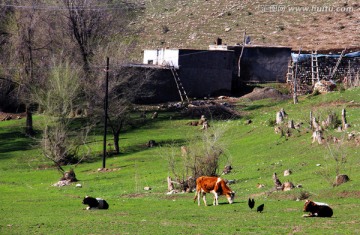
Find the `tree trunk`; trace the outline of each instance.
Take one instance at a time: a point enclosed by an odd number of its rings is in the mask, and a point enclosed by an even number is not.
[[[29,106],[27,104],[26,109],[26,127],[25,131],[26,135],[30,136],[34,136],[35,133],[34,132],[33,128],[32,113]]]
[[[173,190],[174,190],[174,186],[172,181],[170,177],[168,175],[167,179],[168,185],[168,190],[169,192]]]
[[[288,123],[288,128],[293,129],[295,129],[294,121],[292,120],[291,119]]]
[[[313,140],[312,143],[316,142],[317,140],[318,144],[322,144],[323,142],[323,140],[322,131],[318,130],[315,130],[312,135]]]
[[[114,145],[115,153],[118,154],[120,153],[119,140],[120,131],[116,132],[114,134]]]
[[[276,124],[279,125],[283,122],[284,117],[282,113],[283,112],[277,112],[276,115]]]

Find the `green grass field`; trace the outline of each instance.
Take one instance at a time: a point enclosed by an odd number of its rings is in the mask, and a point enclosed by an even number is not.
[[[238,120],[221,121],[211,120],[211,128],[224,126],[226,132],[222,140],[226,147],[227,158],[221,164],[221,168],[230,162],[234,170],[223,178],[236,180],[236,184],[229,186],[236,192],[235,203],[230,205],[222,195],[219,206],[198,207],[193,201],[194,193],[166,195],[167,187],[166,177],[172,174],[168,167],[167,156],[176,148],[180,157],[180,145],[186,143],[198,132],[200,128],[184,125],[190,119],[170,118],[171,113],[160,113],[160,118],[148,121],[146,125],[138,129],[129,130],[121,136],[122,153],[107,159],[106,166],[113,171],[105,172],[96,171],[101,167],[101,136],[94,136],[95,143],[91,144],[94,156],[99,155],[96,161],[82,163],[76,166],[66,166],[66,170],[74,168],[76,175],[83,187],[78,189],[73,185],[58,188],[51,185],[58,181],[61,175],[42,155],[36,144],[36,140],[32,140],[22,135],[25,120],[0,121],[0,234],[360,234],[359,222],[360,172],[359,148],[354,141],[346,140],[347,132],[360,132],[360,88],[322,95],[300,97],[299,104],[294,105],[291,100],[285,101],[263,100],[254,102],[247,100],[239,101],[237,110],[244,115]],[[339,144],[312,144],[311,133],[307,128],[310,110],[323,121],[331,110],[340,117],[342,108],[346,108],[348,122],[352,127],[345,132],[325,131],[325,136],[336,136],[343,141]],[[309,193],[312,200],[326,202],[334,209],[333,218],[302,218],[304,201],[295,200],[305,193]],[[288,114],[288,120],[305,123],[299,131],[295,131],[287,139],[275,133],[273,127],[269,125],[270,120],[275,120],[275,114],[283,107]],[[104,198],[110,203],[110,210],[99,210],[87,211],[81,202],[85,195]],[[282,182],[288,181],[304,186],[287,192],[277,192],[269,193],[273,187],[272,175],[275,171]],[[341,173],[349,175],[351,181],[333,188],[331,184],[335,179],[337,166]],[[247,207],[247,200],[250,196],[255,198],[256,205],[265,204],[264,212],[260,214]],[[159,147],[149,149],[144,146],[149,139],[154,139],[163,145]],[[346,156],[346,162],[338,165],[333,157]],[[283,173],[287,169],[291,169],[293,174],[284,178]],[[257,183],[265,184],[265,188],[257,189]],[[212,203],[212,195],[207,195],[208,204]],[[252,119],[252,124],[245,124],[245,119]],[[145,186],[151,187],[152,191],[144,191]],[[33,121],[37,124],[38,117]]]

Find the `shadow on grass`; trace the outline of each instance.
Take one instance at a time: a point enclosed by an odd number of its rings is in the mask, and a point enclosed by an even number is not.
[[[15,151],[21,151],[28,150],[32,148],[32,144],[34,144],[34,141],[25,136],[25,134],[18,130],[12,131],[9,128],[9,131],[0,133],[0,159],[4,159],[7,155],[3,153],[7,153]]]
[[[107,150],[107,154],[106,159],[109,159],[115,157],[124,157],[131,154],[137,153],[154,149],[162,147],[175,146],[179,146],[179,153],[180,151],[180,146],[184,145],[189,142],[185,139],[177,139],[175,140],[167,140],[156,142],[157,144],[156,146],[152,147],[151,148],[147,146],[147,143],[139,144],[135,144],[122,148],[120,142],[120,147],[122,150],[119,154],[115,153],[114,150],[108,147]],[[101,151],[85,158],[82,162],[91,163],[96,162],[102,159],[103,157],[103,152]],[[112,139],[108,139],[107,141],[113,141]]]
[[[279,105],[279,102],[275,101],[271,101],[271,102],[264,104],[256,104],[248,105],[240,110],[245,111],[253,111],[259,109],[265,108],[269,108],[274,106]]]

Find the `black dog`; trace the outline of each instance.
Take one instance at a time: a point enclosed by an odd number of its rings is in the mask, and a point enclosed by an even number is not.
[[[88,205],[88,208],[87,206],[86,210],[97,209],[107,209],[109,208],[109,204],[103,199],[99,198],[95,198],[88,196],[86,196],[83,200],[83,202],[81,203]]]

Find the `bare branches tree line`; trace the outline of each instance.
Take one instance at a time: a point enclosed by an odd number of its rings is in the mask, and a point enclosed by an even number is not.
[[[86,107],[93,117],[100,118],[97,114],[102,109],[104,68],[105,56],[112,56],[114,62],[124,64],[128,61],[128,51],[132,49],[134,41],[124,37],[134,37],[128,23],[141,12],[142,5],[132,1],[109,1],[105,2],[98,0],[72,0],[52,1],[32,0],[26,1],[0,2],[0,50],[3,54],[0,58],[0,88],[6,92],[7,96],[6,100],[10,102],[10,96],[20,104],[25,106],[28,116],[26,132],[30,135],[34,135],[32,124],[32,113],[38,109],[45,115],[53,117],[44,126],[42,141],[44,155],[61,165],[63,160],[72,155],[78,147],[70,147],[68,140],[73,134],[68,128],[70,118],[74,110]],[[112,110],[111,122],[114,138],[119,135],[125,122],[128,118],[127,114],[137,90],[141,89],[141,80],[146,81],[149,74],[141,75],[137,83],[124,85],[135,75],[123,69],[114,67],[112,71],[113,76],[111,98],[114,103]],[[66,78],[75,78],[76,83],[70,83]],[[114,50],[119,44],[122,51]],[[88,132],[88,128],[84,128],[84,137]],[[80,137],[80,142],[85,143],[84,139]],[[90,127],[96,122],[89,122]],[[61,81],[54,79],[57,75]],[[127,89],[128,94],[121,89]],[[123,108],[116,110],[115,106]]]

